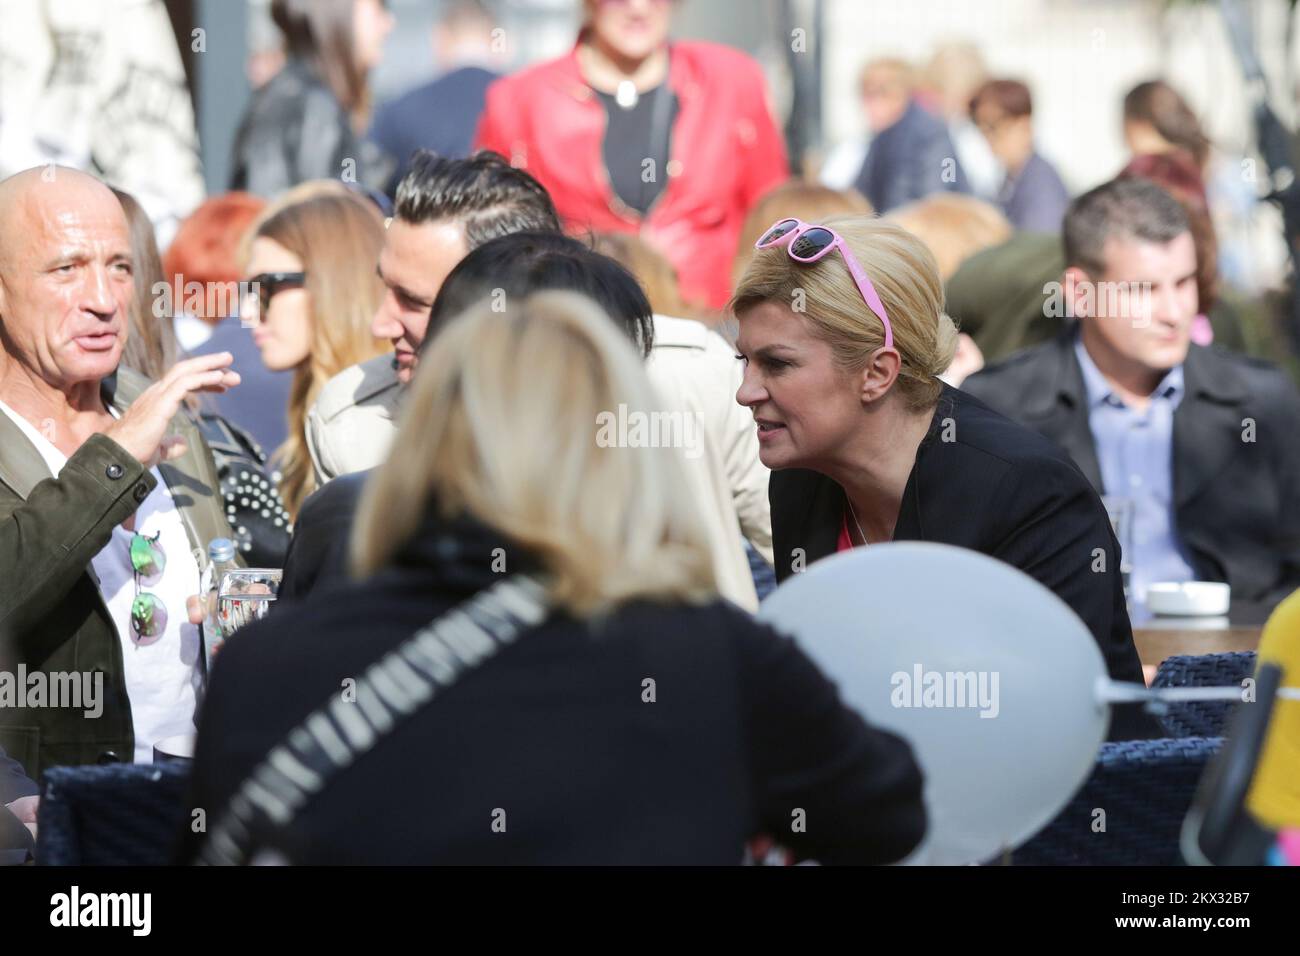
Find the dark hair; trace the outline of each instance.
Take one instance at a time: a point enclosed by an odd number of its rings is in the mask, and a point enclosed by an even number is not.
[[[462,224],[468,248],[474,250],[490,240],[513,233],[528,231],[560,231],[559,217],[546,189],[527,172],[513,167],[498,153],[482,151],[467,159],[446,158],[428,150],[419,150],[412,157],[409,171],[397,187],[394,216],[404,222],[419,224],[440,220],[451,220]]]
[[[1066,212],[1063,233],[1065,265],[1080,268],[1095,278],[1105,273],[1104,246],[1108,238],[1120,236],[1160,244],[1168,243],[1190,229],[1188,217],[1182,205],[1171,195],[1152,181],[1138,178],[1118,178],[1094,188],[1073,201]]]
[[[987,99],[1008,117],[1032,116],[1032,98],[1028,86],[1020,81],[1007,79],[994,79],[986,82],[979,87],[970,99],[969,112],[973,120],[979,104]]]
[[[356,118],[367,108],[368,95],[367,78],[357,59],[353,34],[354,0],[271,0],[271,18],[284,36],[288,55],[304,60],[331,91],[347,113]]]
[[[522,298],[539,291],[560,290],[582,293],[595,301],[612,319],[621,324],[638,351],[648,357],[653,341],[653,315],[651,305],[636,278],[614,259],[594,251],[580,241],[551,230],[515,233],[487,241],[464,258],[447,276],[432,306],[426,344],[438,329],[470,307],[493,295]]]
[[[1196,250],[1198,298],[1201,312],[1207,312],[1217,301],[1219,288],[1217,239],[1209,209],[1205,187],[1199,168],[1190,154],[1178,148],[1172,152],[1139,156],[1130,161],[1119,174],[1119,178],[1149,180],[1166,191],[1181,204],[1187,215]]]
[[[1179,94],[1164,81],[1154,80],[1138,84],[1125,96],[1123,104],[1123,117],[1125,121],[1147,122],[1168,142],[1189,152],[1201,168],[1205,166],[1211,144],[1195,114]]]

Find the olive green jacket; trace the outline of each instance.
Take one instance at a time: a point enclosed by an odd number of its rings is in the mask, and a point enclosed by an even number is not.
[[[99,716],[87,716],[86,707],[19,706],[32,699],[6,702],[0,683],[0,748],[19,761],[34,780],[49,766],[132,760],[134,741],[131,711],[125,686],[122,643],[98,587],[91,560],[110,541],[113,529],[127,519],[154,488],[157,480],[125,450],[104,435],[94,435],[71,456],[57,479],[52,477],[38,450],[6,415],[0,414],[0,682],[8,671],[13,689],[22,664],[31,687],[31,673],[91,674],[89,686],[102,679]],[[187,448],[181,457],[159,466],[195,549],[204,549],[212,537],[230,537],[211,453],[196,427],[183,412],[173,419],[171,432],[184,438]],[[123,368],[102,383],[104,399],[122,413],[149,384],[147,380]]]

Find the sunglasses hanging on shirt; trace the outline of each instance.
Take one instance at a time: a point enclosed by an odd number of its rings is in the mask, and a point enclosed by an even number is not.
[[[159,542],[161,531],[151,537],[136,532],[132,537],[129,548],[130,558],[134,574],[135,594],[131,608],[131,640],[137,647],[148,646],[158,641],[165,632],[168,618],[166,609],[159,597],[141,589],[155,586],[161,581],[166,565],[166,556]]]

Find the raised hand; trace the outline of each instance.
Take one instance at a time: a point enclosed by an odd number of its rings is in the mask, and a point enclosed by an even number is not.
[[[240,376],[229,368],[233,360],[231,352],[221,352],[180,361],[162,379],[145,390],[121,417],[103,433],[112,439],[147,468],[151,468],[160,462],[173,459],[184,453],[186,445],[181,437],[167,434],[171,421],[188,395],[200,392],[223,392],[239,384]]]

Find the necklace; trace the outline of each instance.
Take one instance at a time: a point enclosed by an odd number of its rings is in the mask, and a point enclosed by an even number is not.
[[[850,499],[846,495],[846,501],[849,507],[850,513],[859,532],[862,540],[863,546],[867,546],[868,544],[865,534],[860,523],[856,517],[856,514]]]
[[[640,95],[635,84],[630,80],[623,80],[618,84],[615,96],[616,104],[624,110],[632,110],[639,101]]]

